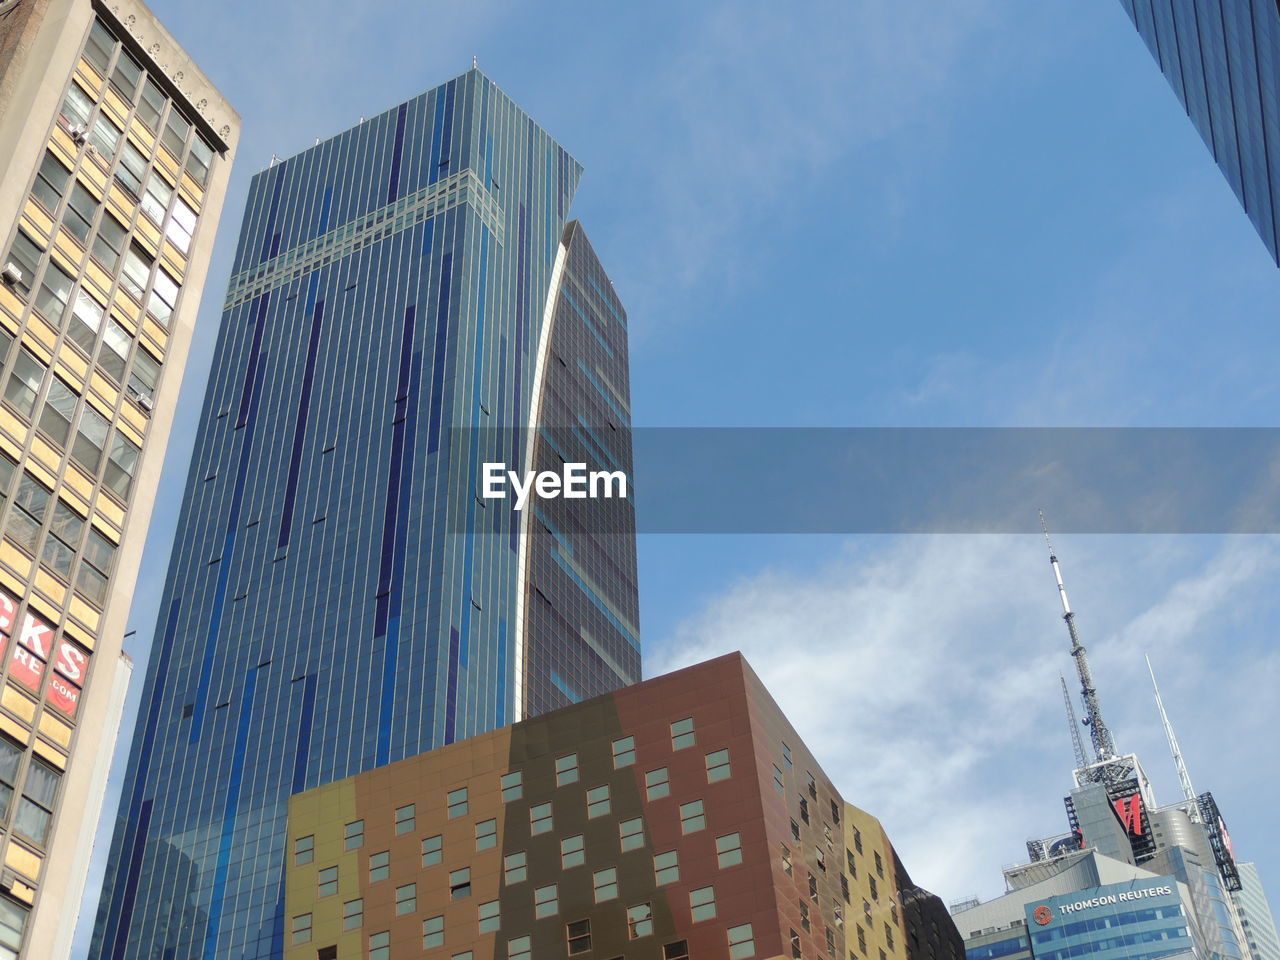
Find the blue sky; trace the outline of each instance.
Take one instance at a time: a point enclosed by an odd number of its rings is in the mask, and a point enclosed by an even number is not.
[[[630,312],[636,426],[1274,426],[1280,275],[1116,0],[866,0],[786,4],[738,0],[632,4],[561,2],[219,4],[153,0],[152,7],[244,116],[242,138],[132,620],[136,702],[247,181],[275,153],[283,157],[478,64],[587,167],[574,207]],[[645,537],[641,538],[642,627],[649,675],[729,649],[743,648],[848,798],[881,816],[916,879],[948,899],[1001,893],[1000,865],[1022,858],[1026,838],[1062,832],[1071,756],[1056,676],[1072,667],[1042,541],[1037,537]],[[1196,786],[1214,790],[1240,853],[1280,890],[1280,839],[1273,828],[1278,764],[1277,545],[1269,537],[1062,537],[1057,542],[1111,725],[1124,749],[1139,751],[1163,801],[1178,795],[1141,657],[1151,653]],[[95,898],[109,814],[90,878],[89,910]]]

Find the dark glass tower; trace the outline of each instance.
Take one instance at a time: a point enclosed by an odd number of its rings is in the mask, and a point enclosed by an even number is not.
[[[1218,164],[1272,256],[1280,264],[1280,77],[1280,11],[1275,0],[1120,0]]]
[[[95,958],[262,958],[281,955],[287,801],[289,795],[639,680],[634,513],[630,499],[603,501],[587,523],[563,501],[542,500],[521,511],[481,496],[481,464],[506,461],[513,469],[568,460],[631,473],[626,317],[580,226],[565,219],[582,167],[486,78],[475,70],[262,172],[252,182],[151,657],[94,938]]]

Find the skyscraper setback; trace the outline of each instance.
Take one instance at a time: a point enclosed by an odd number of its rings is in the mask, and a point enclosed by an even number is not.
[[[589,522],[560,500],[519,511],[481,496],[481,464],[500,461],[517,470],[564,461],[631,473],[626,316],[581,226],[566,217],[582,171],[578,163],[476,69],[259,173],[252,181],[154,642],[94,939],[94,957],[266,957],[280,954],[288,796],[639,680],[634,513],[629,498],[598,505]]]
[[[0,4],[0,522],[0,850],[0,957],[68,957],[131,665],[122,652],[126,621],[238,133],[237,114],[150,11],[137,0],[92,5],[88,0],[13,0]]]

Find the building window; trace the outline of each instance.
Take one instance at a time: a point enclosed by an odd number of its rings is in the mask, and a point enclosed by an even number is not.
[[[842,873],[840,877],[841,894],[845,902],[851,904],[850,890],[847,877]]]
[[[71,423],[79,398],[56,376],[51,380],[48,392],[39,419],[39,427],[60,446],[65,447],[70,433]]]
[[[730,757],[727,748],[706,754],[707,782],[712,783],[728,779],[731,775]]]
[[[865,954],[867,948],[866,944],[865,929],[860,925],[856,925],[856,929],[859,952]]]
[[[416,824],[416,816],[415,818],[416,805],[411,804],[398,808],[395,812],[395,834],[399,835],[413,831]]]
[[[613,767],[617,769],[632,765],[635,761],[635,740],[633,736],[628,736],[612,741]]]
[[[811,932],[810,910],[808,904],[803,901],[799,901],[799,909],[802,929],[806,932]]]
[[[716,905],[714,888],[709,886],[690,891],[689,897],[692,922],[698,922],[716,918]]]
[[[825,936],[829,953],[834,953],[835,949],[835,939],[833,930],[828,926],[825,931]]]
[[[110,453],[104,474],[104,485],[121,500],[127,500],[132,484],[133,476],[141,450],[121,433],[117,432],[113,439]]]
[[[497,832],[496,819],[489,819],[475,824],[475,842],[477,850],[483,850],[495,847],[497,843]]]
[[[588,819],[593,819],[608,814],[611,809],[610,789],[608,784],[589,789],[586,794],[587,812]]]
[[[876,879],[873,877],[869,877],[868,880],[871,897],[874,900],[879,900]]]
[[[369,937],[369,960],[390,960],[390,936],[389,931],[384,931],[379,933],[373,934]]]
[[[802,956],[801,940],[800,935],[793,929],[789,929],[789,935],[792,960],[800,960]]]
[[[619,824],[620,846],[623,852],[644,846],[643,822],[640,817],[623,821]]]
[[[47,369],[25,349],[18,351],[15,361],[4,391],[5,398],[19,411],[29,418],[34,410],[36,398]]]
[[[343,906],[343,916],[342,929],[345,931],[354,929],[360,927],[363,923],[363,899],[356,899],[356,900],[345,902]]]
[[[468,788],[464,787],[447,792],[447,810],[448,818],[452,819],[466,814],[469,810],[468,795]]]
[[[305,865],[313,862],[314,854],[314,835],[307,835],[307,836],[296,838],[294,842],[294,861],[297,866]]]
[[[864,915],[869,918],[871,917],[871,906],[869,902],[865,898],[862,903]]]
[[[337,955],[337,945],[328,945],[317,950],[317,960],[338,960]]]
[[[690,960],[688,945],[686,940],[680,940],[663,945],[663,952],[662,956],[663,960]]]
[[[429,917],[423,921],[423,948],[431,948],[443,946],[445,942],[444,927],[444,916]]]
[[[202,136],[197,134],[192,138],[191,148],[186,165],[186,171],[202,188],[206,185],[213,154],[213,150],[204,140]]]
[[[692,718],[687,718],[670,723],[672,750],[678,750],[692,746],[696,743],[696,737],[694,729],[694,722]]]
[[[853,878],[857,879],[857,871],[856,862],[852,851],[846,850],[846,856],[849,873]]]
[[[884,923],[884,929],[886,944],[889,950],[894,950],[894,945],[893,930],[888,923]]]
[[[338,866],[332,866],[318,870],[317,876],[317,897],[325,897],[337,894],[338,890]]]
[[[414,912],[416,909],[416,883],[412,883],[402,886],[396,888],[396,914],[401,915]]]
[[[505,884],[510,885],[524,881],[527,877],[527,854],[524,850],[509,854],[504,857],[504,874]]]
[[[744,960],[755,955],[755,946],[753,936],[752,925],[748,923],[728,928],[727,934],[730,960]]]
[[[426,867],[442,863],[442,835],[436,835],[422,839],[422,866]]]
[[[507,954],[508,960],[531,960],[531,939],[528,935],[508,940]]]
[[[825,850],[820,846],[815,846],[815,859],[817,868],[824,873],[827,871],[825,856]]]
[[[455,900],[469,897],[471,893],[471,869],[467,867],[450,872],[449,880],[450,888],[450,899]]]
[[[816,903],[818,899],[818,893],[816,876],[811,873],[808,877],[808,888],[810,898]]]
[[[737,832],[716,838],[716,847],[719,868],[724,868],[742,863],[743,859],[741,845],[740,834]]]
[[[370,882],[375,882],[384,880],[389,877],[389,851],[383,851],[369,856],[369,878]]]
[[[855,829],[854,832],[854,845],[856,850],[859,854],[863,853],[863,848],[861,835],[859,830]]]
[[[537,835],[551,831],[553,827],[552,806],[550,802],[530,806],[530,835]]]
[[[26,298],[29,294],[42,253],[42,249],[33,242],[21,229],[17,234],[5,262],[11,261],[18,267],[22,275],[15,287],[19,294]]]
[[[565,838],[561,842],[561,850],[562,868],[567,869],[585,863],[584,838],[581,834]]]
[[[474,955],[473,951],[468,950],[452,955],[451,960],[474,960]]]
[[[618,892],[617,877],[617,869],[612,867],[596,871],[593,876],[594,903],[602,903],[616,898]]]
[[[668,796],[670,792],[669,774],[667,768],[663,767],[646,772],[645,776],[646,792],[646,798],[651,801]]]
[[[791,769],[793,765],[792,751],[789,745],[784,742],[781,745],[785,764],[788,769]]]
[[[679,876],[678,852],[674,850],[654,855],[655,880],[658,886],[677,881]]]
[[[479,905],[477,909],[478,931],[482,934],[496,932],[500,927],[500,903],[497,899]]]
[[[190,131],[191,126],[175,107],[169,111],[164,130],[161,135],[161,141],[177,160],[183,157],[185,142]]]
[[[782,771],[776,765],[772,765],[774,787],[779,794],[785,794],[785,789]]]
[[[653,919],[651,903],[642,903],[628,907],[627,912],[628,933],[629,939],[637,939],[653,934]]]
[[[785,844],[781,844],[781,860],[784,871],[788,876],[793,876],[793,869],[790,850]]]
[[[813,799],[817,800],[817,794],[816,781],[811,772],[806,772],[808,792]]]
[[[543,918],[553,916],[558,913],[558,893],[556,883],[534,889],[534,896],[535,918]]]
[[[578,781],[579,777],[578,758],[576,754],[571,754],[566,756],[560,757],[555,760],[556,786],[563,786]]]
[[[699,831],[705,828],[706,822],[704,811],[704,805],[702,800],[697,800],[680,805],[681,834],[687,834]]]
[[[301,944],[309,942],[312,936],[312,914],[308,913],[292,917],[291,925],[292,945]],[[4,931],[0,936],[0,944],[16,948],[18,944],[17,939],[11,944],[7,942]],[[0,918],[0,930],[3,930],[3,920]],[[4,912],[1,908],[0,913]]]
[[[571,956],[588,952],[592,949],[590,919],[584,919],[570,923],[566,926],[567,952]]]
[[[798,799],[800,819],[806,825],[810,824],[810,817],[807,798],[801,795]]]
[[[509,802],[519,799],[523,796],[522,771],[516,770],[503,775],[500,779],[500,783],[503,802]]]
[[[33,194],[51,215],[55,213],[71,174],[52,154],[46,152],[39,167],[33,188]]]
[[[874,857],[876,873],[880,878],[884,877],[883,863],[881,855],[878,851],[873,853]]]
[[[363,845],[364,839],[364,822],[362,819],[346,824],[344,828],[344,849],[349,851],[358,848]]]

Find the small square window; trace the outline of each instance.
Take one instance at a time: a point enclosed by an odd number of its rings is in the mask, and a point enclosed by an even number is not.
[[[503,802],[510,802],[521,798],[523,794],[522,771],[516,770],[503,775],[500,780]]]
[[[477,909],[478,929],[481,934],[496,932],[500,927],[499,901],[496,900],[480,904]]]
[[[552,884],[544,887],[535,888],[534,895],[535,918],[543,918],[556,915],[558,911],[558,896],[557,885]]]
[[[562,868],[567,869],[585,863],[584,838],[581,834],[565,838],[561,842],[561,850]]]
[[[318,870],[317,876],[317,897],[323,897],[334,895],[338,892],[338,866],[332,866]]]
[[[628,907],[627,912],[628,933],[629,939],[637,939],[653,934],[653,917],[651,903],[642,903]]]
[[[728,779],[731,775],[730,752],[726,749],[710,752],[706,756],[707,782],[712,783]]]
[[[664,944],[663,949],[662,960],[690,960],[688,944],[686,940],[682,940]]]
[[[654,855],[655,882],[659,885],[675,882],[679,879],[678,852],[673,850]]]
[[[680,817],[682,834],[687,834],[699,831],[705,828],[706,824],[703,800],[697,800],[680,805]]]
[[[650,801],[668,796],[670,792],[669,774],[667,768],[663,767],[646,772],[645,776],[646,790],[646,797]]]
[[[622,852],[639,848],[644,845],[643,821],[640,817],[623,821],[619,824],[620,844]]]
[[[444,927],[444,916],[437,916],[423,920],[423,948],[430,948],[443,946],[445,942]]]
[[[292,944],[300,944],[310,942],[312,935],[312,914],[308,913],[292,917],[291,927]]]
[[[389,876],[389,851],[383,851],[369,856],[369,878],[370,882],[375,882],[387,879]]]
[[[364,820],[358,820],[347,824],[344,826],[344,850],[351,850],[356,849],[363,845],[364,839]]]
[[[593,819],[600,816],[607,815],[611,809],[610,788],[607,784],[589,789],[586,794],[587,812],[588,819]]]
[[[555,759],[556,781],[557,786],[563,786],[578,781],[579,777],[578,758],[575,753]]]
[[[601,903],[616,898],[618,893],[617,876],[617,869],[612,867],[596,871],[593,875],[594,902]]]
[[[497,845],[497,831],[496,818],[478,822],[475,827],[476,848],[478,851],[492,848]]]
[[[618,769],[635,764],[635,740],[633,736],[628,736],[612,741],[613,767]]]
[[[692,718],[686,718],[670,724],[673,751],[693,746],[696,742],[696,736],[694,730],[694,722]]]
[[[294,853],[295,865],[305,865],[313,862],[314,856],[314,835],[309,835],[295,839],[294,844]]]
[[[467,867],[450,872],[449,880],[450,888],[450,899],[455,900],[471,896],[471,869]]]
[[[716,904],[714,888],[710,886],[690,891],[689,897],[692,922],[699,922],[716,918]]]
[[[727,934],[730,960],[745,960],[755,955],[755,946],[753,936],[752,925],[748,923],[728,928]]]
[[[442,835],[436,835],[422,839],[422,866],[424,867],[441,864],[442,860]]]
[[[510,885],[524,881],[527,877],[527,854],[524,850],[509,854],[504,857],[504,879],[506,884]]]
[[[416,805],[411,804],[406,806],[398,808],[395,813],[395,831],[396,835],[412,832],[415,828],[415,813]]]
[[[449,820],[466,814],[469,810],[468,793],[468,788],[464,787],[447,792],[447,813]]]
[[[363,922],[363,899],[356,899],[356,900],[345,902],[343,906],[343,916],[342,929],[345,931],[355,929],[361,926]]]
[[[414,912],[416,909],[417,900],[416,895],[416,884],[412,883],[407,885],[401,886],[396,889],[396,914],[401,915]]]
[[[589,919],[584,919],[566,925],[567,951],[570,956],[588,952],[592,949],[591,936],[591,927]]]
[[[531,937],[527,935],[508,940],[507,954],[508,960],[531,960]]]
[[[551,831],[553,827],[552,804],[549,802],[531,806],[529,811],[530,821],[530,835],[537,835]]]
[[[742,863],[743,859],[741,845],[740,834],[737,832],[716,838],[716,847],[719,868],[724,868]]]

